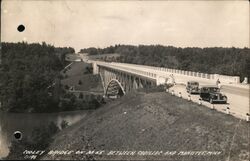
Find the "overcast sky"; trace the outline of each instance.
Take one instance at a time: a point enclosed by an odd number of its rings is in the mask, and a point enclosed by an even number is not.
[[[72,46],[77,50],[88,47],[104,47],[117,44],[130,44],[134,45],[143,44],[155,44],[170,45],[178,47],[232,47],[249,47],[249,1],[145,1],[82,1],[78,0],[68,1],[64,0],[44,1],[27,0],[25,1],[3,0],[1,12],[1,40],[8,42],[26,41],[29,42],[40,42],[44,41],[57,46]],[[25,31],[21,33],[17,31],[17,27],[20,23],[26,26]]]

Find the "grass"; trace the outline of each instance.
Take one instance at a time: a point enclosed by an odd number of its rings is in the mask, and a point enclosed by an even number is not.
[[[62,80],[61,82],[63,86],[68,85],[69,87],[71,86],[75,86],[75,90],[85,91],[96,92],[102,92],[103,94],[103,89],[101,81],[100,75],[94,75],[90,74],[84,75],[83,74],[81,75],[68,77],[68,78]]]
[[[86,71],[87,72],[86,68],[89,67],[91,67],[91,64],[83,62],[73,62],[73,64],[69,66],[66,70],[64,70],[61,72],[63,76],[67,75],[67,77],[75,76],[79,75],[83,75]]]
[[[92,68],[91,64],[90,64],[83,62],[74,62],[72,65],[67,68],[67,70],[61,72],[64,76],[65,78],[61,80],[62,85],[65,87],[67,86],[67,88],[73,86],[75,87],[75,90],[84,91],[96,92],[100,92],[103,93],[103,89],[101,81],[100,75],[94,75],[90,73]]]
[[[226,160],[230,157],[230,161],[238,161],[249,160],[249,135],[248,137],[249,124],[245,122],[228,115],[223,114],[210,109],[177,97],[172,96],[168,93],[161,92],[147,93],[142,91],[140,92],[134,91],[119,99],[108,103],[103,107],[98,109],[88,116],[83,120],[59,133],[50,147],[50,149],[80,149],[84,150],[88,144],[88,149],[103,150],[125,150],[136,151],[149,150],[154,151],[158,150],[167,151],[219,151],[222,153],[217,156],[181,156],[177,155],[171,156],[140,156],[136,155],[130,156],[109,156],[105,155],[99,156],[93,156],[94,158],[107,160],[114,159],[119,160],[123,159],[132,160],[147,159],[152,160],[156,159],[169,160],[177,159],[178,160]],[[87,156],[75,155],[60,156],[45,156],[44,159],[82,159]],[[88,141],[86,144],[86,138]]]

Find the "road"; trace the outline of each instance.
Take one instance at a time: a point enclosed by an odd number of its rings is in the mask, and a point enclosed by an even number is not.
[[[245,97],[249,97],[249,89],[239,88],[231,86],[225,85],[223,85],[223,91],[229,93],[233,94],[237,94],[237,95]]]
[[[226,108],[229,107],[230,109],[230,114],[238,118],[243,119],[245,120],[247,117],[247,113],[250,114],[249,99],[249,84],[245,85],[241,84],[233,84],[225,83],[221,82],[222,87],[221,92],[227,96],[228,100],[228,104],[214,104],[212,105],[208,102],[203,101],[202,104],[210,108],[214,108],[214,109],[222,112],[226,112]],[[174,90],[176,95],[180,92],[182,93],[182,97],[186,99],[188,99],[188,94],[185,89],[186,82],[190,80],[198,81],[201,86],[206,85],[215,85],[217,81],[210,81],[212,80],[202,78],[189,76],[181,74],[174,73],[175,81],[178,84],[171,88],[171,90]],[[162,76],[166,76],[168,77],[172,73],[155,69],[154,67],[142,65],[132,64],[120,63],[112,62],[111,61],[110,66],[116,66],[114,67],[124,68],[129,69],[127,68],[135,69],[139,71],[149,72]],[[199,102],[199,95],[191,95],[192,101],[193,101],[197,103]],[[87,60],[87,61],[92,62],[91,60]]]
[[[226,91],[229,89],[222,87],[221,92],[227,96],[228,98],[228,104],[210,104],[210,103],[205,101],[201,101],[202,104],[212,109],[213,108],[218,111],[226,113],[226,108],[229,107],[230,109],[230,114],[234,116],[242,119],[246,119],[246,113],[249,113],[249,98],[245,96],[240,96],[236,94],[229,92]],[[179,96],[179,92],[181,92],[182,98],[187,99],[189,94],[191,99],[194,102],[199,103],[199,100],[200,96],[198,95],[190,95],[190,94],[186,92],[186,86],[181,84],[178,84],[170,88],[170,92],[174,91],[174,95],[178,97]]]
[[[212,105],[208,102],[202,101],[202,104],[210,108],[212,107],[216,110],[223,112],[226,112],[226,108],[229,107],[230,109],[230,114],[234,116],[242,119],[246,119],[246,113],[250,113],[249,102],[249,85],[231,84],[222,83],[221,92],[227,96],[228,98],[228,104],[214,104]],[[180,91],[181,93],[183,98],[188,99],[188,95],[189,95],[186,91],[186,87],[185,85],[188,80],[193,80],[197,81],[202,85],[215,85],[215,82],[211,82],[211,80],[208,80],[199,78],[195,78],[190,76],[182,75],[175,74],[175,77],[177,85],[176,85],[170,89],[175,91],[176,96]],[[144,71],[152,72],[159,75],[170,75],[171,73],[154,69],[148,66],[138,65],[133,64],[129,64],[111,63],[121,67],[132,68]],[[191,95],[192,102],[193,101],[197,103],[199,102],[199,95]]]

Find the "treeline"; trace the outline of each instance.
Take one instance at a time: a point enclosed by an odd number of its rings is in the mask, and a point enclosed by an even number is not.
[[[89,48],[87,49],[82,49],[87,52],[91,49],[92,53],[98,52],[99,54],[114,53],[120,53],[121,57],[117,58],[116,61],[121,62],[139,64],[148,65],[178,69],[183,70],[188,70],[198,72],[208,73],[213,74],[219,74],[236,76],[240,76],[242,81],[245,77],[249,77],[250,73],[250,48],[245,48],[241,49],[232,47],[233,48],[212,47],[214,48],[190,48],[192,47],[184,48],[179,48],[170,46],[154,45],[141,45],[137,46],[127,45],[115,45],[102,49]]]
[[[1,53],[0,76],[0,94],[1,110],[15,112],[22,112],[26,111],[33,112],[45,112],[56,111],[58,106],[59,101],[52,97],[48,87],[53,83],[55,79],[60,77],[60,72],[68,62],[65,62],[65,55],[68,53],[74,53],[74,48],[57,48],[51,45],[44,43],[40,44],[36,43],[32,44],[22,43],[1,43]]]
[[[117,45],[113,46],[111,46],[104,48],[96,48],[92,47],[88,48],[80,49],[80,53],[89,53],[87,54],[91,55],[106,54],[115,53],[115,49],[119,46]]]

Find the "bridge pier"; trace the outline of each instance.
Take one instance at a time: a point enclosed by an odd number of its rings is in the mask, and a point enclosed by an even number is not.
[[[138,84],[135,76],[133,79],[133,87],[134,89],[138,89]]]
[[[96,62],[93,62],[92,64],[93,70],[93,74],[98,74],[99,72],[99,68]]]
[[[143,88],[142,80],[139,78],[138,79],[138,84],[139,88]]]

